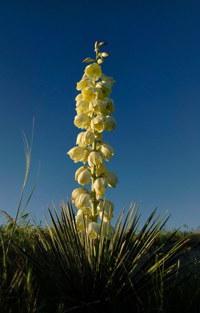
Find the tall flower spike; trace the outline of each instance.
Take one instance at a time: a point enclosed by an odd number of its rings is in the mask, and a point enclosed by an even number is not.
[[[87,227],[88,236],[92,239],[98,238],[101,229],[103,230],[101,233],[109,238],[112,232],[112,228],[110,224],[113,213],[113,203],[105,198],[106,187],[115,187],[117,183],[117,176],[106,168],[105,162],[111,159],[114,154],[113,148],[108,144],[103,141],[103,132],[113,130],[117,124],[112,116],[114,109],[114,104],[110,96],[114,82],[113,78],[105,75],[102,70],[102,64],[109,54],[101,49],[106,43],[97,41],[94,48],[95,54],[95,58],[87,58],[82,61],[89,64],[84,68],[84,73],[80,81],[77,83],[76,88],[80,93],[76,96],[76,110],[77,114],[74,119],[75,126],[83,130],[78,134],[76,142],[77,145],[69,150],[67,154],[75,163],[80,162],[85,164],[77,169],[75,175],[75,179],[81,186],[90,185],[90,190],[82,187],[74,189],[72,193],[72,200],[77,209],[76,220],[77,229],[81,232]]]

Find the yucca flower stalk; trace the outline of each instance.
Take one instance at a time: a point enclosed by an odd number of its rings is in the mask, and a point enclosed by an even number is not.
[[[80,92],[76,97],[76,110],[77,114],[74,119],[74,123],[77,128],[85,130],[78,134],[75,147],[71,148],[68,152],[69,157],[76,163],[81,162],[84,164],[75,171],[75,180],[82,186],[73,190],[72,195],[72,201],[77,209],[76,218],[76,223],[78,231],[82,232],[86,230],[90,238],[95,239],[100,235],[100,228],[103,228],[103,235],[110,237],[112,234],[111,220],[113,216],[113,203],[109,200],[105,198],[106,187],[115,187],[117,183],[117,176],[107,168],[105,163],[110,160],[114,153],[113,147],[103,141],[103,131],[112,131],[116,126],[115,120],[112,116],[114,109],[114,104],[110,96],[114,82],[113,78],[106,76],[102,70],[102,65],[108,53],[101,50],[105,43],[96,41],[94,49],[95,53],[95,58],[87,58],[82,62],[90,63],[84,68],[84,73],[81,79],[77,84],[76,89]],[[86,189],[86,185],[91,186]]]

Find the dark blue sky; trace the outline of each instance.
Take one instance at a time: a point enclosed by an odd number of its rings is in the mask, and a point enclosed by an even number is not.
[[[200,225],[200,57],[200,6],[199,1],[176,0],[160,1],[94,1],[49,1],[22,1],[1,1],[0,6],[0,152],[0,208],[14,214],[24,170],[22,131],[30,136],[33,116],[35,117],[35,126],[33,150],[32,156],[33,160],[31,182],[37,181],[37,187],[29,209],[37,220],[43,220],[49,205],[53,202],[57,205],[63,200],[67,200],[75,184],[73,180],[75,167],[65,153],[75,144],[77,129],[73,126],[74,110],[75,85],[82,75],[83,67],[81,61],[84,57],[91,56],[94,40],[106,40],[111,54],[104,67],[105,73],[114,77],[116,82],[113,92],[116,108],[117,130],[106,137],[107,141],[115,147],[116,155],[109,165],[118,175],[120,182],[117,188],[108,193],[116,205],[116,212],[123,207],[128,207],[131,201],[137,201],[140,205],[142,215],[146,216],[154,207],[158,207],[161,213],[168,211],[172,216],[168,225],[177,226],[188,224],[191,228]]]

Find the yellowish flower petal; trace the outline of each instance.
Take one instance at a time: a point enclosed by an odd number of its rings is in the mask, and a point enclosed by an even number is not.
[[[106,175],[104,174],[108,171],[107,170],[104,164],[102,164],[98,167],[96,167],[95,171],[96,169],[96,175],[97,177],[102,175]]]
[[[95,136],[94,133],[88,130],[87,131],[79,133],[77,137],[77,141],[76,142],[79,146],[84,147],[88,146],[86,145],[91,145],[94,141],[95,140]]]
[[[86,113],[90,112],[89,102],[82,100],[83,101],[78,101],[76,104],[76,110],[77,114],[82,114],[80,113],[88,114]]]
[[[83,79],[81,80],[77,83],[76,88],[78,91],[90,86],[91,84],[89,80],[87,79]]]
[[[83,100],[90,102],[91,101],[95,99],[96,97],[96,90],[94,88],[90,87],[87,87],[83,89],[82,92],[82,96]]]
[[[81,147],[73,147],[73,148],[69,150],[67,154],[69,155],[69,156],[75,163],[80,162],[86,162],[88,157],[89,152],[88,150]]]
[[[92,222],[88,224],[87,232],[90,239],[96,239],[98,236],[100,232],[100,225],[96,222]]]
[[[101,116],[98,116],[94,118],[91,121],[91,129],[100,133],[104,131],[105,127],[105,118]]]
[[[78,183],[82,185],[89,184],[91,180],[91,176],[90,172],[87,167],[82,166],[81,168],[80,166],[80,168],[76,170],[75,175],[75,179]]]
[[[90,125],[90,119],[86,114],[82,113],[80,114],[75,116],[74,123],[75,126],[79,128],[84,129],[88,128]]]
[[[90,195],[91,194],[87,194],[83,193],[81,194],[77,197],[75,199],[75,206],[79,209],[88,210],[86,209],[91,209],[92,207],[92,199]]]
[[[95,167],[99,167],[101,166],[103,162],[103,158],[100,152],[94,151],[90,152],[90,153],[88,157],[88,163],[90,167],[97,166]]]
[[[94,182],[93,187],[95,191],[98,196],[103,196],[105,192],[106,188],[106,182],[105,178],[101,177],[99,178],[97,178]]]
[[[85,214],[83,210],[79,209],[77,212],[75,219],[76,223],[77,230],[80,232],[85,231],[88,225],[91,221],[89,217]]]
[[[77,101],[75,102],[83,101],[83,95],[82,94],[78,94],[75,99]]]
[[[93,63],[91,64],[87,66],[86,65],[85,72],[86,76],[90,79],[96,81],[101,77],[102,73],[102,71],[100,65],[97,64],[97,63]]]
[[[75,188],[72,192],[71,198],[73,202],[74,202],[77,197],[81,194],[87,194],[88,193],[86,189],[82,188]]]
[[[99,149],[102,154],[106,160],[108,160],[114,155],[114,151],[112,147],[109,145],[104,143],[102,144],[101,144]]]

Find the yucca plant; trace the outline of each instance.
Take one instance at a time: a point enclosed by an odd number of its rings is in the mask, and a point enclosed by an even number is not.
[[[39,286],[40,301],[43,305],[44,312],[111,312],[127,311],[131,304],[133,312],[160,312],[165,302],[163,288],[167,288],[177,270],[178,250],[185,244],[181,240],[171,247],[168,240],[158,246],[156,242],[167,219],[161,220],[157,218],[154,211],[141,229],[138,228],[139,216],[135,208],[130,208],[127,214],[122,213],[119,217],[114,228],[112,239],[101,235],[94,240],[88,236],[86,226],[84,232],[80,233],[77,228],[73,207],[69,204],[62,207],[60,214],[50,212],[52,224],[46,232],[40,228],[35,255],[29,257],[33,271]]]
[[[94,48],[95,58],[87,58],[83,61],[89,64],[85,67],[83,76],[77,84],[77,90],[81,92],[76,97],[76,115],[74,121],[75,126],[83,130],[77,137],[76,146],[69,150],[68,154],[75,163],[82,162],[83,166],[77,169],[74,179],[82,186],[72,191],[72,201],[74,208],[71,203],[61,208],[61,216],[55,212],[55,216],[50,212],[52,223],[47,232],[42,230],[38,233],[40,238],[37,244],[35,256],[32,260],[35,275],[40,287],[40,296],[44,301],[44,311],[49,312],[67,312],[71,311],[84,312],[104,312],[109,311],[115,312],[127,309],[131,303],[135,312],[161,310],[164,302],[163,295],[163,282],[170,278],[177,265],[171,261],[182,244],[180,242],[169,248],[166,243],[156,246],[155,241],[166,221],[161,221],[155,218],[155,212],[152,213],[142,229],[138,229],[138,222],[139,218],[136,210],[131,208],[126,216],[120,215],[114,228],[111,222],[113,215],[113,203],[105,198],[106,187],[115,187],[117,183],[117,178],[115,174],[106,168],[106,163],[114,154],[113,148],[103,141],[103,132],[113,130],[116,124],[112,114],[114,110],[114,104],[110,96],[114,80],[103,73],[102,65],[108,53],[101,50],[105,43],[97,41]],[[89,184],[90,188],[84,186]]]

